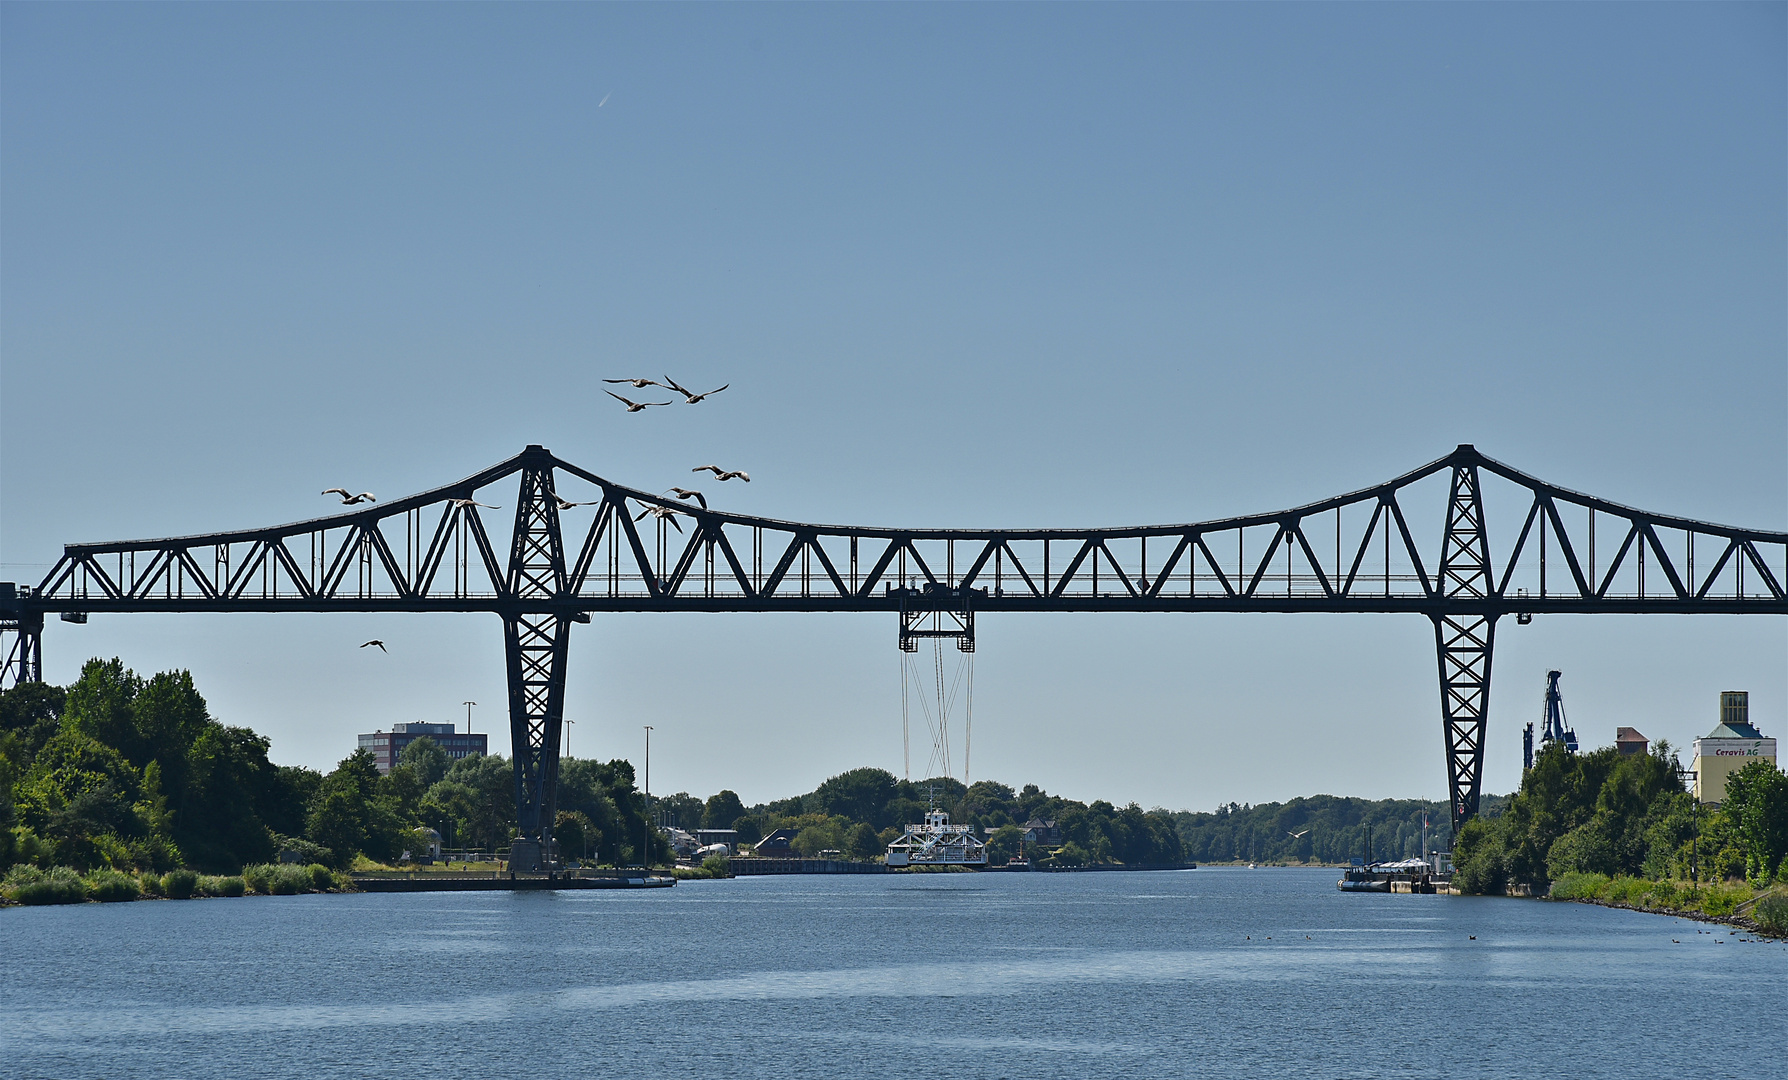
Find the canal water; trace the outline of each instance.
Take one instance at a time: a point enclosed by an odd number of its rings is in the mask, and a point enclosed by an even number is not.
[[[1499,899],[1340,894],[1335,871],[1203,869],[1183,872],[745,878],[643,892],[306,896],[0,910],[0,1074],[10,1077],[705,1077],[1498,1077],[1781,1077],[1788,1036],[1788,947],[1673,918],[1570,904]]]

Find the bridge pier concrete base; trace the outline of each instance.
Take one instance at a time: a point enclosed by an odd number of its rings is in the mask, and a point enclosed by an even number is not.
[[[509,866],[511,873],[538,873],[545,872],[547,867],[543,858],[543,848],[539,841],[526,838],[517,838],[512,845]]]

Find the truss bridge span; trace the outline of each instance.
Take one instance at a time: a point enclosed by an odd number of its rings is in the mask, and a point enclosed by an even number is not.
[[[1454,827],[1478,811],[1495,631],[1501,619],[1568,613],[1788,614],[1788,533],[1727,526],[1642,511],[1550,484],[1464,447],[1383,484],[1286,510],[1189,524],[1087,529],[911,529],[817,525],[730,513],[622,486],[561,460],[539,445],[458,482],[412,496],[284,526],[150,540],[73,544],[37,587],[0,584],[1,687],[39,678],[43,621],[50,612],[77,623],[93,613],[284,611],[490,612],[504,626],[518,807],[523,838],[550,852],[570,625],[603,611],[876,611],[897,613],[901,649],[924,637],[948,637],[973,650],[975,615],[990,612],[1107,611],[1406,613],[1427,616],[1435,629],[1442,723]],[[511,525],[493,537],[480,497],[514,508],[490,515]]]

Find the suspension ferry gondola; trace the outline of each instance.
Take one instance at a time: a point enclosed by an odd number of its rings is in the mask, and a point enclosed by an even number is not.
[[[972,826],[951,824],[948,814],[944,810],[932,809],[927,812],[923,823],[906,825],[903,836],[889,845],[886,856],[886,865],[893,867],[916,866],[962,866],[972,868],[986,867],[987,861],[985,845],[974,833]]]

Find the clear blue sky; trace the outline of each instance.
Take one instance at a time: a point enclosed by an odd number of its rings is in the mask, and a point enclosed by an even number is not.
[[[1385,479],[1465,443],[1558,483],[1651,509],[1755,527],[1788,528],[1788,249],[1783,5],[8,5],[0,22],[0,578],[36,582],[66,543],[280,523],[327,510],[323,486],[399,494],[462,476],[536,442],[621,483],[661,489],[712,458],[753,473],[727,507],[803,520],[915,525],[1085,525],[1188,520],[1278,508]],[[982,619],[973,772],[1089,798],[1197,808],[1314,793],[1445,796],[1431,627],[1420,617],[1077,616]],[[576,754],[638,757],[641,723],[655,725],[653,789],[781,797],[859,763],[900,768],[896,628],[885,616],[625,616],[576,627],[568,705]],[[89,655],[119,655],[141,672],[188,666],[219,717],[269,734],[276,760],[327,768],[375,725],[462,717],[466,698],[507,751],[500,626],[492,616],[107,616],[46,631],[46,677],[64,682]],[[1561,667],[1571,720],[1592,745],[1625,723],[1680,744],[1713,726],[1718,690],[1747,687],[1764,731],[1788,736],[1788,619],[1544,618],[1500,635],[1487,788],[1517,783],[1520,725],[1537,717],[1545,669]],[[699,407],[623,415],[598,379],[661,374],[733,389]]]

